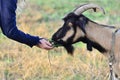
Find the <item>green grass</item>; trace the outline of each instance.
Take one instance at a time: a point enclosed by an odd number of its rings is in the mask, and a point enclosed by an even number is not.
[[[108,23],[109,24],[113,25],[115,24],[119,24],[120,20],[118,17],[120,17],[119,13],[120,14],[119,8],[120,2],[117,0],[56,0],[58,1],[54,0],[43,1],[39,0],[30,0],[34,3],[37,3],[35,4],[40,6],[40,10],[44,15],[44,16],[47,21],[52,20],[61,20],[66,14],[70,12],[74,9],[75,9],[76,6],[86,3],[93,3],[97,4],[101,6],[105,9],[106,14],[104,16],[101,12],[93,13],[95,12],[86,11],[84,14],[88,17],[93,20],[100,20],[104,21],[104,19],[109,18]],[[45,11],[46,8],[51,9],[55,10],[53,11],[55,12],[49,13],[47,13],[46,9]]]

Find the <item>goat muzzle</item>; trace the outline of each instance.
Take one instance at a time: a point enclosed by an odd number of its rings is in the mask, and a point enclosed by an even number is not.
[[[67,44],[61,40],[58,41],[60,42],[51,40],[50,43],[51,43],[53,47],[58,47],[63,46],[66,50],[68,54],[73,55],[74,49],[75,48],[71,45],[73,44]]]

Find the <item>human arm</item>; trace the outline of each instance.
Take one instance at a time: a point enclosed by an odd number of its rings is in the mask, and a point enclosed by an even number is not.
[[[29,34],[27,34],[19,30],[16,25],[16,13],[15,12],[17,7],[16,3],[17,5],[17,0],[2,0],[1,5],[1,15],[0,13],[1,17],[0,15],[1,20],[0,18],[1,22],[1,27],[3,34],[7,36],[7,37],[16,41],[27,45],[31,47],[35,45],[36,45],[41,48],[42,45],[45,44],[43,45],[47,44],[45,42],[41,43],[41,38],[40,38],[37,36],[33,36]]]

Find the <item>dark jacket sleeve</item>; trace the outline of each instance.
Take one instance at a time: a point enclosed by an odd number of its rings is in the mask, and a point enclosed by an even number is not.
[[[16,26],[16,12],[15,14],[16,9],[17,5],[16,7],[17,1],[18,0],[1,0],[1,6],[0,4],[1,8],[1,13],[0,11],[1,15],[1,28],[3,32],[3,34],[7,36],[9,38],[19,42],[27,45],[31,47],[35,45],[39,42],[39,37],[37,36],[33,36],[29,34],[25,34],[25,33],[19,30],[18,29]]]

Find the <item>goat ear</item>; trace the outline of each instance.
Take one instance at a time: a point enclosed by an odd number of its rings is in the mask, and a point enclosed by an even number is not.
[[[68,54],[73,55],[74,49],[75,48],[71,45],[67,45],[63,47],[67,50]]]
[[[83,32],[86,33],[85,28],[85,23],[81,21],[76,21],[76,25],[80,27]]]

